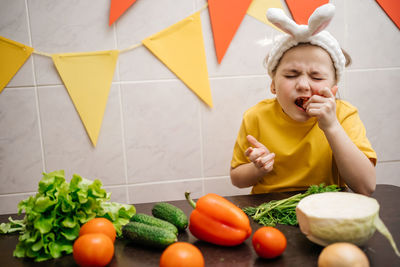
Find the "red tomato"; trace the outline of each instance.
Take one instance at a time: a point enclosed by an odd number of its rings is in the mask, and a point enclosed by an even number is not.
[[[82,267],[100,267],[105,266],[111,261],[114,254],[114,245],[108,236],[101,233],[89,233],[79,237],[74,243],[73,248],[73,256],[77,264]]]
[[[90,233],[102,233],[106,235],[110,238],[112,242],[114,242],[116,238],[116,231],[114,226],[111,221],[105,218],[95,218],[90,220],[81,226],[80,230],[79,235],[80,236]]]
[[[274,258],[282,254],[286,248],[287,244],[286,238],[282,232],[277,229],[273,227],[260,227],[254,234],[252,239],[252,243],[254,248],[256,252],[260,257],[269,259]]]
[[[195,246],[189,243],[183,242],[176,242],[165,249],[161,256],[160,261],[160,267],[183,267],[187,266],[196,267],[204,267],[205,263],[204,262],[204,258],[200,250]]]

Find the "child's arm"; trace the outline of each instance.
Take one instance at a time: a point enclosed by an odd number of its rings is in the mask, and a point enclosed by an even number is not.
[[[242,164],[235,168],[231,168],[230,174],[231,178],[232,184],[240,188],[250,187],[258,183],[259,180],[268,172],[272,171],[273,167],[275,153],[270,153],[268,149],[256,139],[252,136],[248,134],[247,139],[253,147],[249,147],[245,152],[245,154],[251,162],[246,164]]]
[[[305,105],[306,110],[309,115],[317,117],[319,126],[324,132],[327,139],[331,147],[338,169],[340,175],[348,186],[355,192],[367,195],[369,195],[375,190],[376,184],[376,177],[375,168],[373,164],[357,146],[350,139],[338,121],[336,115],[336,106],[335,99],[332,93],[327,87],[318,92],[320,95],[313,95]]]

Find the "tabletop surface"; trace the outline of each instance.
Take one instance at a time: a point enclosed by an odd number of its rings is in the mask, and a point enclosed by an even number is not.
[[[234,247],[224,247],[211,244],[198,240],[190,234],[189,230],[179,234],[178,241],[190,242],[200,249],[205,259],[206,266],[317,266],[317,259],[323,247],[310,242],[300,231],[299,227],[282,225],[277,225],[287,238],[287,247],[284,253],[276,259],[268,260],[259,258],[252,247],[251,236],[241,245]],[[372,197],[378,200],[380,207],[380,217],[392,234],[396,243],[400,248],[400,187],[389,185],[378,185]],[[130,243],[125,239],[118,239],[115,243],[115,250],[114,257],[109,266],[158,266],[162,250],[142,247]],[[12,256],[14,250],[18,240],[18,234],[0,235],[0,266],[7,266],[76,266],[71,254],[57,259],[36,263],[29,259],[19,259]],[[372,266],[400,266],[400,258],[396,256],[392,248],[386,238],[376,231],[373,237],[361,248],[366,254]],[[286,193],[276,193],[253,195],[232,196],[226,198],[241,208],[249,206],[256,206],[271,200],[286,198],[296,193],[288,192]],[[185,199],[181,201],[167,201],[180,208],[189,216],[192,209]],[[146,203],[142,204],[135,204],[138,213],[145,213],[150,215],[154,203]],[[261,227],[250,218],[253,233]],[[0,215],[0,222],[6,222],[9,215]],[[16,214],[11,217],[17,218]]]

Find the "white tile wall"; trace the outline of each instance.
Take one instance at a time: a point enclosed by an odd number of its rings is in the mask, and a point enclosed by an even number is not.
[[[385,68],[392,67],[399,68],[400,56],[399,50],[400,44],[400,37],[399,30],[375,1],[352,0],[354,1],[345,1],[346,13],[346,35],[345,44],[348,51],[354,59],[352,69]]]
[[[196,178],[202,177],[201,164],[201,135],[199,119],[200,113],[200,103],[194,93],[187,89],[181,81],[174,81],[128,84],[122,84],[123,108],[125,127],[125,142],[127,161],[127,175],[129,183],[138,183]]]
[[[118,44],[118,48],[122,49],[141,42],[144,39],[170,26],[191,15],[195,11],[193,1],[183,0],[160,0],[140,1],[135,2],[133,6],[116,22],[116,40]],[[122,81],[152,80],[167,79],[176,79],[176,76],[162,64],[144,47],[139,48],[128,52],[120,56],[119,64],[120,68],[120,76]]]
[[[388,162],[383,162],[377,166],[376,170],[377,176],[377,183],[384,184],[389,184],[393,185],[400,186],[400,181],[399,177],[400,169],[400,164],[396,161],[386,161]]]
[[[195,198],[209,192],[225,195],[248,194],[250,189],[237,189],[230,184],[229,164],[234,143],[243,112],[264,98],[271,97],[268,89],[270,80],[266,75],[263,60],[277,31],[249,16],[245,17],[221,64],[217,63],[208,11],[204,10],[201,15],[206,56],[214,105],[211,110],[145,48],[140,47],[120,55],[111,90],[97,147],[92,147],[84,128],[50,58],[33,54],[0,95],[0,214],[17,212],[17,203],[36,191],[42,173],[64,168],[68,181],[74,172],[90,179],[100,178],[106,189],[112,193],[112,201],[130,203],[183,199],[185,190],[190,190]],[[340,96],[358,107],[371,141],[378,154],[377,183],[387,183],[400,186],[400,119],[397,98],[400,81],[400,37],[399,30],[374,0],[355,1],[333,0],[338,11],[329,29],[352,56],[353,63],[341,84]],[[39,51],[54,53],[123,49],[185,18],[204,6],[206,0],[139,0],[112,26],[108,27],[109,0],[88,1],[18,0],[1,0],[0,5],[0,35],[33,47]]]
[[[212,177],[229,176],[230,162],[234,145],[241,122],[242,116],[247,109],[267,96],[271,97],[268,86],[269,77],[264,76],[238,76],[227,79],[225,78],[212,79],[211,82],[213,93],[214,109],[203,108],[202,117],[202,133],[203,167],[205,177]]]
[[[346,75],[346,83],[345,98],[359,108],[360,116],[364,123],[367,130],[367,134],[377,153],[379,162],[395,160],[400,160],[399,140],[400,136],[400,114],[395,94],[400,83],[400,68],[388,68],[384,69],[377,69],[373,70],[367,69],[350,70]]]
[[[0,173],[1,181],[0,194],[26,192],[36,188],[38,179],[41,175],[43,169],[41,143],[38,120],[36,96],[34,88],[18,88],[6,89],[1,93],[0,102]]]
[[[13,40],[27,45],[31,45],[29,35],[29,30],[27,22],[27,12],[26,8],[25,1],[4,0],[0,4],[0,35]],[[34,84],[33,75],[33,71],[32,58],[29,58],[26,63],[17,73],[7,86],[31,86]]]
[[[126,183],[125,174],[122,138],[119,85],[113,85],[111,88],[97,145],[94,149],[92,145],[71,100],[67,92],[63,86],[59,85],[55,86],[39,86],[39,101],[44,151],[44,161],[47,170],[55,170],[64,169],[66,177],[72,177],[72,173],[76,173],[84,177],[102,180],[104,185],[118,185]]]

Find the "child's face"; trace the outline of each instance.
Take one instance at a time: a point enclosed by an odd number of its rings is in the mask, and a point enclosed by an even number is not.
[[[327,52],[323,49],[317,46],[311,45],[300,45],[290,49],[283,55],[272,79],[271,88],[271,92],[276,95],[277,99],[285,113],[294,120],[301,122],[307,121],[310,118],[301,106],[302,99],[306,99],[319,92],[319,90],[325,87],[331,88],[336,84],[335,71],[332,60]]]

